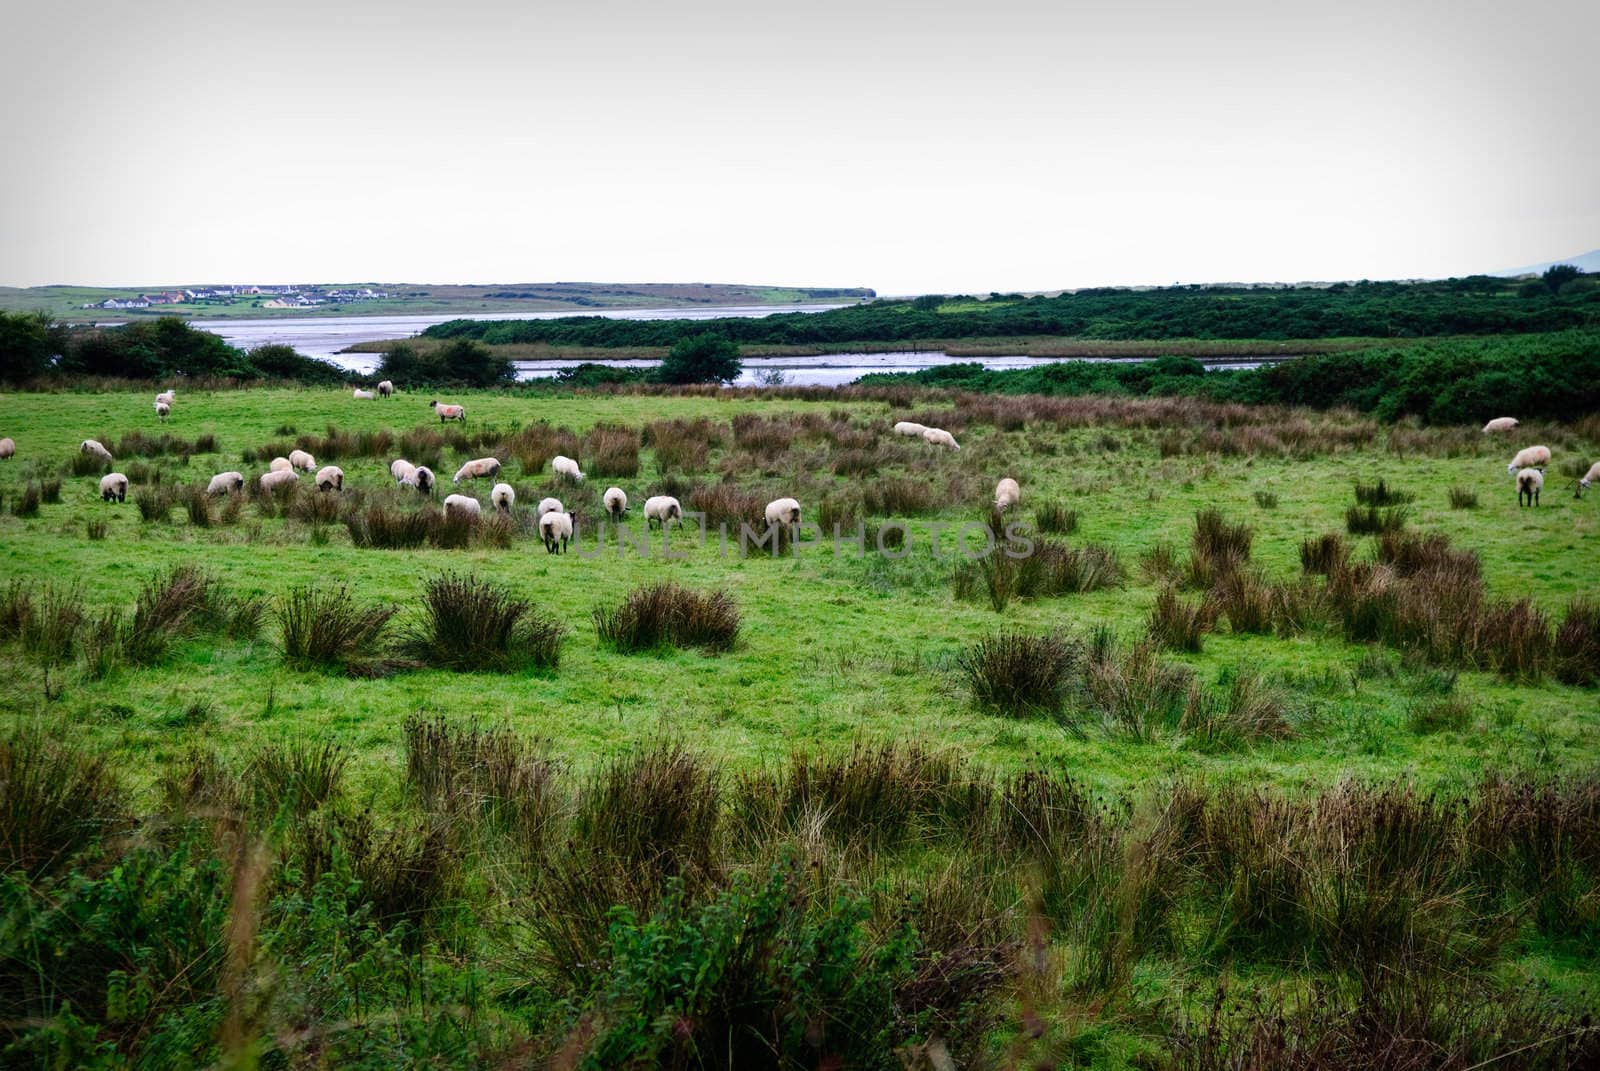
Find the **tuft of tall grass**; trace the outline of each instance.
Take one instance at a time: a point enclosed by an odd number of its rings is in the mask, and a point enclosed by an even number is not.
[[[1195,528],[1192,538],[1192,548],[1195,553],[1204,555],[1220,563],[1239,564],[1249,559],[1254,533],[1248,524],[1230,522],[1216,509],[1207,509],[1197,512],[1195,519]]]
[[[281,628],[281,641],[285,663],[300,669],[331,668],[369,661],[376,657],[379,641],[389,621],[397,611],[397,607],[377,605],[360,607],[347,587],[340,586],[321,588],[309,586],[294,588],[278,599],[274,611]]]
[[[639,470],[640,432],[634,428],[611,424],[596,424],[583,439],[583,456],[587,462],[586,472],[598,477],[636,477]]]
[[[1198,653],[1203,647],[1203,634],[1214,625],[1215,611],[1208,597],[1192,602],[1182,598],[1175,587],[1167,586],[1159,592],[1153,605],[1149,625],[1149,633],[1152,639],[1162,647],[1172,650]]]
[[[670,582],[662,582],[634,589],[616,608],[594,607],[592,616],[600,642],[626,654],[669,646],[696,647],[712,651],[729,651],[737,641],[740,625],[740,614],[732,597],[725,591],[698,592]]]
[[[1300,558],[1305,573],[1328,575],[1343,567],[1347,563],[1350,553],[1349,545],[1341,533],[1329,532],[1315,538],[1302,541],[1300,548]]]
[[[1279,503],[1278,494],[1262,490],[1256,490],[1253,497],[1256,503],[1262,510],[1275,510]]]
[[[1101,629],[1094,634],[1089,645],[1084,681],[1089,704],[1104,716],[1112,728],[1144,741],[1152,740],[1162,732],[1176,729],[1181,723],[1187,701],[1192,675],[1188,669],[1161,660],[1157,643],[1150,637],[1143,638],[1124,649],[1109,630]]]
[[[1451,509],[1460,510],[1470,510],[1479,508],[1479,499],[1476,492],[1466,488],[1458,487],[1451,487],[1448,492],[1448,501]]]
[[[1366,535],[1403,530],[1409,517],[1409,509],[1403,505],[1384,508],[1373,505],[1349,507],[1346,512],[1346,528],[1351,535]]]
[[[344,521],[353,545],[360,548],[395,549],[415,549],[427,542],[435,515],[431,509],[415,509],[395,508],[375,503],[346,513]]]
[[[38,515],[42,497],[42,490],[38,482],[28,481],[12,503],[12,512],[15,517],[33,517]]]
[[[91,541],[101,541],[105,539],[109,529],[107,522],[102,519],[90,519],[85,521],[85,538]]]
[[[450,724],[442,717],[428,718],[412,714],[404,722],[407,785],[429,812],[483,823],[487,830],[510,837],[525,863],[539,859],[560,818],[561,799],[556,786],[556,768],[543,741],[522,739],[508,728]]]
[[[1017,632],[1000,632],[985,638],[961,652],[956,661],[977,706],[1011,717],[1058,716],[1063,711],[1069,686],[1082,660],[1082,647],[1058,636],[1038,636]]]
[[[1265,739],[1281,739],[1290,735],[1291,730],[1287,715],[1287,702],[1282,692],[1266,683],[1260,675],[1246,671],[1235,671],[1228,674],[1220,691],[1191,686],[1180,728],[1209,747],[1230,747]]]
[[[179,565],[146,581],[137,598],[133,615],[126,622],[120,646],[124,655],[136,665],[151,665],[161,660],[175,640],[223,623],[227,602],[226,595],[210,575],[191,565]]]
[[[209,495],[204,487],[198,484],[191,484],[181,490],[180,497],[192,527],[209,528],[214,522]]]
[[[80,590],[47,584],[31,593],[18,635],[23,650],[48,669],[68,662],[73,656],[86,615]]]
[[[1272,631],[1276,590],[1258,569],[1236,569],[1220,577],[1210,594],[1215,612],[1227,617],[1231,632],[1246,634],[1264,634]]]
[[[268,745],[257,750],[249,761],[243,779],[244,787],[260,815],[269,818],[285,814],[302,816],[330,803],[341,793],[344,776],[350,760],[347,752],[337,743],[330,741],[314,743],[301,738],[284,743]]]
[[[1375,484],[1364,484],[1357,480],[1354,486],[1355,499],[1358,505],[1373,507],[1389,507],[1406,505],[1414,500],[1415,495],[1389,487],[1381,477]]]
[[[1034,515],[1036,527],[1040,533],[1070,535],[1076,532],[1079,521],[1078,511],[1064,507],[1058,503],[1047,503],[1036,508]]]
[[[125,806],[121,787],[106,760],[89,754],[38,727],[18,730],[0,739],[0,875],[19,873],[33,880],[57,868],[101,840],[122,821]]]
[[[485,671],[508,672],[526,668],[553,669],[558,665],[564,625],[539,610],[531,600],[514,596],[507,587],[472,576],[447,572],[425,581],[420,616],[406,628],[399,648],[409,656],[428,665],[458,671]]]
[[[139,487],[134,494],[134,501],[143,522],[165,522],[169,520],[170,511],[175,501],[173,489],[169,486],[157,484],[158,485]]]
[[[1556,678],[1564,683],[1583,686],[1600,685],[1600,603],[1591,598],[1579,597],[1570,601],[1555,634],[1552,654]]]

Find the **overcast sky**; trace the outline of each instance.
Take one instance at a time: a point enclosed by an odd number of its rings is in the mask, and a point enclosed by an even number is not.
[[[407,0],[254,4],[31,4],[7,15],[0,39],[0,86],[6,117],[0,160],[0,285],[311,281],[708,281],[874,287],[885,293],[1017,290],[1107,284],[1437,276],[1507,268],[1600,248],[1600,2],[1554,0],[1532,7],[1495,0],[1294,2],[819,2],[784,6],[741,0],[561,3]]]

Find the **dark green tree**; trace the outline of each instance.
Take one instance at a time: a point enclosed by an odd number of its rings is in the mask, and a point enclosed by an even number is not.
[[[47,373],[51,368],[50,359],[56,353],[58,330],[46,314],[0,314],[0,382],[21,382]]]
[[[658,370],[657,378],[660,382],[674,384],[728,382],[737,378],[742,370],[739,346],[719,334],[707,332],[676,342]]]
[[[1565,284],[1577,278],[1583,274],[1582,270],[1573,265],[1563,264],[1558,264],[1550,267],[1542,274],[1541,279],[1551,293],[1558,293]]]

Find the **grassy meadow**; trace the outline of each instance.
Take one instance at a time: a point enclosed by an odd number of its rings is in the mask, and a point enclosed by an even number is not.
[[[0,1049],[23,1064],[342,1066],[400,1060],[609,1066],[816,1065],[831,1054],[850,1066],[1260,1066],[1291,1050],[1302,1067],[1383,1061],[1365,1046],[1427,1039],[1420,1066],[1464,1066],[1517,1051],[1503,1066],[1571,1066],[1600,1041],[1574,1018],[1600,1001],[1600,694],[1581,666],[1600,640],[1574,625],[1600,592],[1600,492],[1575,498],[1576,475],[1600,454],[1600,423],[1525,424],[1511,436],[1198,401],[955,397],[922,390],[454,393],[469,422],[441,427],[418,393],[361,403],[334,389],[180,390],[169,423],[157,423],[147,392],[9,394],[1,433],[18,445],[0,469],[0,733],[11,759],[115,782],[81,863],[16,864],[5,890],[11,919],[65,904],[123,850],[192,869],[161,896],[216,886],[204,980],[176,995],[165,968],[108,936],[93,947],[141,1000],[22,964],[27,937],[5,938]],[[563,629],[558,664],[456,672],[396,643],[422,630],[424,585],[447,571],[493,582]],[[594,540],[610,484],[626,490],[635,532],[651,493],[753,523],[766,500],[792,494],[810,521],[868,531],[868,553],[826,538],[780,558],[695,543],[693,524],[647,556]],[[593,615],[660,581],[731,597],[739,622],[730,650],[660,645],[628,654],[598,636]],[[344,661],[307,670],[285,659],[281,619],[291,593],[346,587],[356,607],[395,607],[381,638]],[[136,633],[144,598],[180,565],[200,569],[236,607],[226,626],[180,628],[148,658],[128,631],[96,643],[93,622],[114,609]],[[1545,799],[1556,800],[1558,872],[1491,880],[1482,801]],[[961,555],[956,528],[988,520],[996,480],[1020,481],[1019,522],[1067,564],[1044,578]],[[491,522],[401,550],[354,545],[361,526],[437,505],[452,490],[479,497]],[[686,972],[752,919],[769,919],[768,957],[694,983],[646,982],[646,947]],[[307,477],[278,499],[252,489],[271,458],[298,445],[344,470],[344,491],[321,496]],[[530,780],[520,789],[478,787],[464,818],[429,763],[478,747],[452,777],[483,778],[490,749]],[[1533,442],[1555,452],[1538,509],[1519,508],[1506,462]],[[513,518],[493,521],[488,480],[448,482],[462,461],[493,453],[518,497]],[[547,554],[530,511],[543,495],[560,496],[580,526],[570,553]],[[132,483],[126,503],[103,503],[78,442],[102,440]],[[1342,821],[1350,839],[1405,824],[1412,837],[1354,862],[1317,831]],[[441,486],[426,505],[394,486],[387,465],[401,455],[433,466]],[[1403,534],[1381,538],[1347,532],[1347,514],[1382,481],[1377,514]],[[252,491],[191,506],[184,489],[236,468]],[[1352,564],[1308,572],[1302,544],[1338,532]],[[889,433],[904,418],[951,429],[959,453]],[[1412,619],[1457,611],[1419,586],[1431,577],[1472,604],[1453,625]],[[63,640],[40,624],[53,600],[79,606]],[[556,481],[546,463],[558,451],[580,459],[585,483]],[[1196,517],[1210,510],[1235,529],[1202,548]],[[905,547],[879,554],[871,532],[903,520]],[[385,859],[411,859],[409,884],[374,874]],[[257,904],[260,940],[240,936],[241,901]],[[493,798],[520,815],[503,828],[484,817]],[[15,804],[3,841],[27,842]],[[525,803],[547,800],[532,834]]]

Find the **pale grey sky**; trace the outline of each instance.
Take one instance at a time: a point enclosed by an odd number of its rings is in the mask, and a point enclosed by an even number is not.
[[[816,2],[786,7],[735,0],[559,4],[465,0],[243,5],[185,0],[144,7],[97,2],[7,12],[0,40],[0,87],[7,113],[0,163],[0,284],[148,285],[197,281],[704,281],[873,286],[886,293],[1036,289],[1103,284],[1433,276],[1512,267],[1600,247],[1600,4],[1592,2],[1229,2]]]

